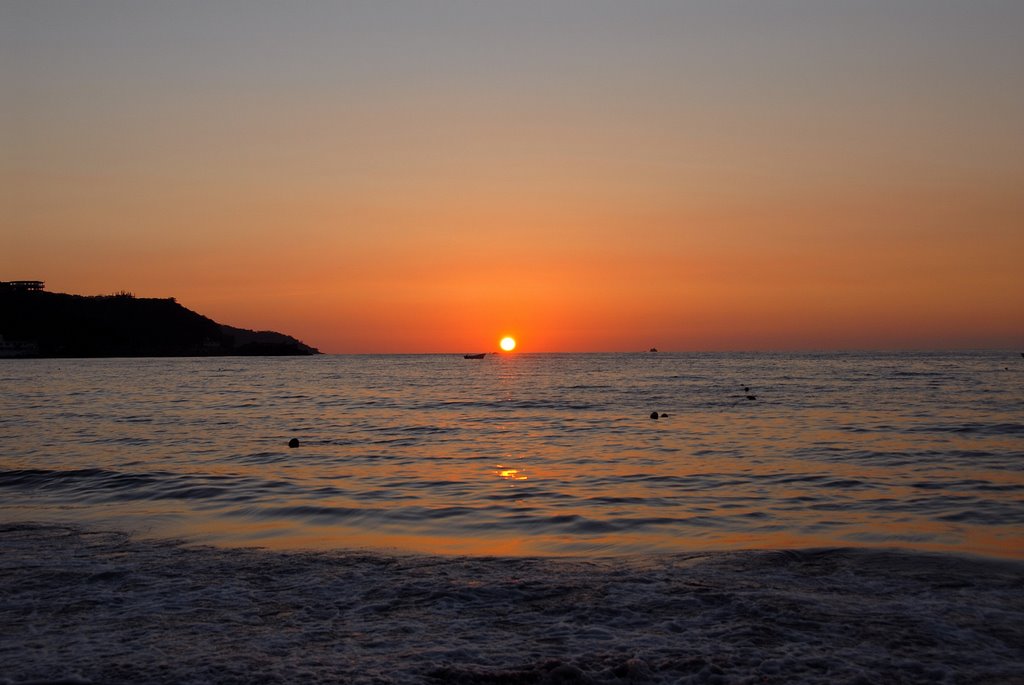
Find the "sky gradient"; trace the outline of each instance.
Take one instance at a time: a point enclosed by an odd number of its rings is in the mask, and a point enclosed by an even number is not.
[[[327,352],[455,352],[495,350],[502,335],[514,335],[521,351],[848,349],[1020,347],[1024,342],[1024,4],[1016,1],[680,2],[62,2],[13,0],[0,4],[0,137],[0,280],[41,279],[52,291],[168,297],[226,324],[287,332]]]

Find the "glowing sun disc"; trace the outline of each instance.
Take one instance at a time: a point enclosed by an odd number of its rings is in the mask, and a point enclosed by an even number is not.
[[[502,350],[507,351],[512,351],[516,346],[516,342],[514,338],[510,337],[504,337],[500,342],[500,346]]]

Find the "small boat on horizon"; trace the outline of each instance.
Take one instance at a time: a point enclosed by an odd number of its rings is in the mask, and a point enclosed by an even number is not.
[[[464,359],[482,359],[485,357],[486,353],[479,353],[477,354],[466,354],[464,355]]]

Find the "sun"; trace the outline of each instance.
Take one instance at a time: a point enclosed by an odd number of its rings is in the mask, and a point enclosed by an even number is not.
[[[516,346],[516,342],[514,338],[510,337],[504,337],[500,342],[500,346],[502,350],[506,351],[510,351],[514,350]]]

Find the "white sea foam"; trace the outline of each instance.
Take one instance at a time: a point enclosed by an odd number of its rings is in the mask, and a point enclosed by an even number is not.
[[[871,549],[696,553],[589,559],[497,558],[392,555],[375,552],[287,552],[197,547],[62,526],[7,523],[0,528],[0,683],[99,683],[302,682],[393,683],[1021,683],[1024,670],[1024,566],[1019,562]]]

